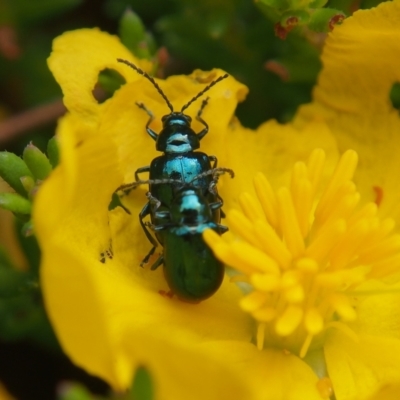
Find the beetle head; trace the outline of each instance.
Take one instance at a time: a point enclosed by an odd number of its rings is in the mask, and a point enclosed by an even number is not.
[[[186,115],[181,112],[173,112],[162,117],[163,128],[159,134],[156,143],[156,149],[161,152],[177,154],[192,151],[200,147],[200,141],[197,135],[191,127],[192,120],[190,116]]]

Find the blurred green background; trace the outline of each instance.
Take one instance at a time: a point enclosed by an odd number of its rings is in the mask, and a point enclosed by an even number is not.
[[[20,157],[29,141],[46,153],[48,140],[53,136],[57,119],[64,111],[61,91],[47,68],[46,60],[51,51],[52,40],[65,31],[87,27],[96,27],[120,36],[124,44],[138,56],[152,59],[157,67],[155,75],[161,77],[177,74],[186,74],[197,68],[207,70],[217,67],[223,69],[248,86],[251,91],[246,101],[239,106],[237,114],[243,125],[254,128],[271,117],[283,122],[289,121],[299,105],[309,101],[321,66],[319,59],[327,32],[359,8],[369,8],[379,4],[379,0],[301,0],[214,0],[0,0],[0,150],[16,153]],[[49,399],[82,400],[91,398],[89,392],[108,397],[108,386],[100,380],[90,376],[73,365],[62,352],[47,320],[43,307],[38,279],[40,260],[40,252],[34,237],[21,234],[21,228],[26,234],[28,217],[19,215],[14,223],[28,268],[24,271],[18,270],[7,240],[9,222],[0,214],[0,277],[0,381],[16,399]],[[151,379],[144,370],[139,370],[133,384],[131,397],[142,400],[151,400]],[[98,81],[102,96],[109,96],[118,85],[118,80],[111,74],[103,74]],[[398,86],[392,94],[393,102],[400,98]],[[76,384],[61,384],[67,380]]]

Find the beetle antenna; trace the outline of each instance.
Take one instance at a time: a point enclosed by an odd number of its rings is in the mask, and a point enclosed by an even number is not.
[[[187,108],[196,100],[203,95],[215,85],[219,82],[225,79],[230,75],[226,74],[224,75],[217,78],[217,79],[213,81],[200,92],[194,97],[185,105],[182,107],[181,112],[182,112]]]
[[[172,112],[174,112],[172,104],[170,102],[164,93],[154,79],[154,78],[149,75],[144,71],[132,63],[124,59],[117,58],[117,62],[123,63],[127,65],[149,80],[163,98],[167,104],[172,114]]]
[[[211,174],[214,180],[218,180],[219,176],[225,174],[223,173],[227,173],[232,177],[230,178],[234,178],[234,172],[232,169],[223,167],[217,167],[219,168],[214,168],[201,173],[195,176],[189,183],[191,183],[196,180],[203,178]]]

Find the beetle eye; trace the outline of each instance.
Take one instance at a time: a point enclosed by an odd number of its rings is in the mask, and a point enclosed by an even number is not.
[[[192,119],[189,115],[184,115],[185,119],[190,123],[191,123]]]
[[[163,121],[161,122],[165,122],[165,121],[169,115],[164,115],[161,120]]]

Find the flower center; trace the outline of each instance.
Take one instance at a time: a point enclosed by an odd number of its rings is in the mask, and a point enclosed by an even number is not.
[[[391,234],[395,224],[391,219],[380,220],[377,216],[377,204],[368,202],[363,208],[357,207],[360,197],[352,180],[356,168],[358,155],[350,149],[343,155],[327,185],[321,192],[319,188],[325,161],[325,153],[319,149],[313,151],[307,163],[297,162],[293,169],[290,188],[283,187],[275,192],[263,174],[257,174],[254,180],[256,196],[244,193],[239,200],[242,211],[233,210],[227,215],[232,233],[221,237],[209,229],[203,236],[218,258],[241,273],[232,279],[251,284],[251,291],[242,298],[241,307],[252,315],[258,323],[256,341],[260,350],[265,344],[282,347],[304,357],[309,349],[319,347],[326,331],[331,328],[339,329],[353,337],[357,336],[346,323],[357,318],[354,289],[368,279],[378,279],[397,271],[400,259],[400,235]]]

